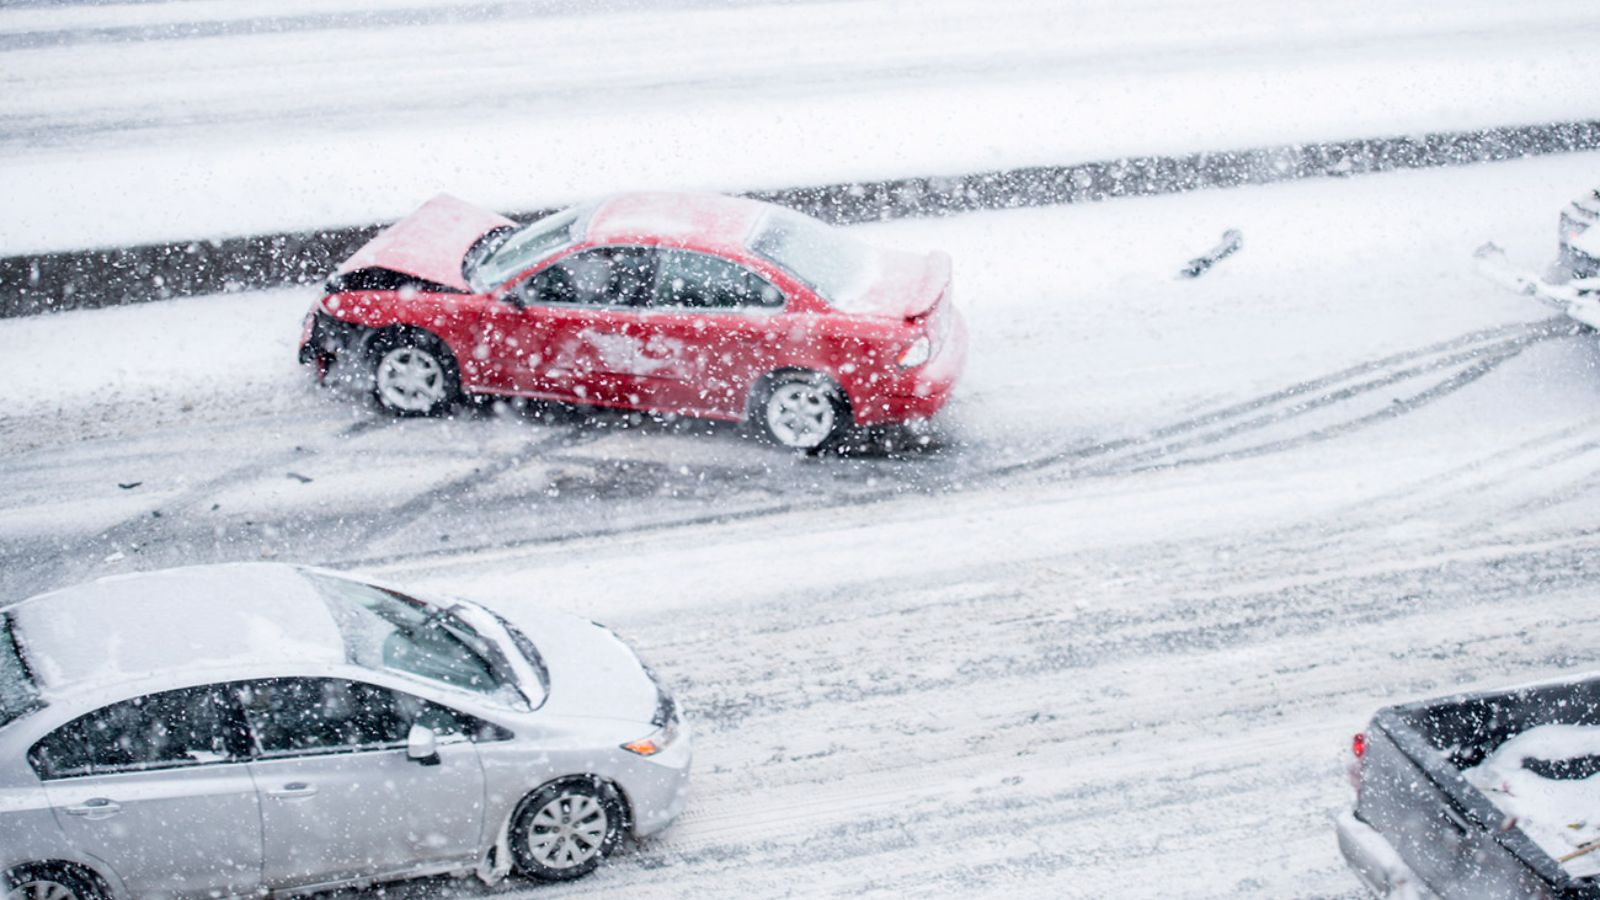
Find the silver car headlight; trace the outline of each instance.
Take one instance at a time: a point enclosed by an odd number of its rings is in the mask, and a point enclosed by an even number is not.
[[[653,756],[669,748],[678,738],[680,731],[680,722],[675,703],[672,696],[658,686],[658,705],[651,722],[656,728],[645,737],[620,745],[624,749],[641,756]]]
[[[679,735],[679,723],[676,718],[665,725],[656,729],[646,736],[636,740],[621,745],[622,748],[638,755],[647,757],[656,755],[668,749],[676,740]]]

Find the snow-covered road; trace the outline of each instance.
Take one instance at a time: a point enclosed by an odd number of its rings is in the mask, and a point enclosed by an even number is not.
[[[628,637],[670,682],[699,736],[693,798],[681,821],[582,882],[545,888],[512,879],[499,895],[785,896],[1356,897],[1329,819],[1351,801],[1340,754],[1374,709],[1389,702],[1596,668],[1600,619],[1600,340],[1475,276],[1470,251],[1490,237],[1531,268],[1552,256],[1556,209],[1598,179],[1600,152],[1525,161],[857,227],[870,241],[953,254],[957,302],[971,326],[971,366],[952,404],[928,430],[883,433],[845,456],[794,459],[715,424],[566,409],[477,409],[448,420],[396,421],[314,387],[292,358],[309,291],[243,293],[0,322],[0,600],[102,575],[207,560],[275,558],[345,567],[506,605],[537,604],[602,620]],[[1600,117],[1592,73],[1600,6],[1568,0],[1391,3],[1387,0],[867,0],[763,2],[736,0],[198,0],[122,3],[26,1],[0,11],[0,255],[392,220],[441,189],[509,211],[636,187],[740,190]],[[1230,227],[1243,231],[1243,249],[1194,282],[1175,274]],[[387,890],[383,896],[480,895],[480,885],[436,881]]]
[[[1357,884],[1338,858],[1328,817],[1350,800],[1339,753],[1377,705],[1457,688],[1494,686],[1593,667],[1599,642],[1600,342],[1472,274],[1470,249],[1491,236],[1532,266],[1551,255],[1554,209],[1593,179],[1600,153],[1501,164],[863,227],[870,240],[954,254],[958,301],[972,325],[972,365],[953,405],[928,434],[891,435],[904,446],[807,461],[777,453],[720,426],[558,410],[469,414],[451,421],[393,421],[311,387],[291,355],[307,293],[240,295],[0,322],[0,358],[15,360],[0,435],[0,583],[7,597],[100,574],[206,559],[274,557],[340,565],[503,604],[536,603],[596,618],[620,630],[674,683],[699,736],[694,800],[680,823],[585,881],[557,888],[508,887],[534,897],[647,892],[651,896],[1010,893],[1024,897],[1353,897]],[[1195,282],[1175,271],[1229,226],[1244,231],[1244,249]],[[435,895],[437,882],[398,892]]]

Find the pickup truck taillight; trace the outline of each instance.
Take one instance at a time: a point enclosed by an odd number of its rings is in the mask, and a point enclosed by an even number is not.
[[[1365,733],[1356,733],[1352,739],[1351,746],[1352,755],[1346,767],[1346,772],[1352,787],[1360,796],[1362,777],[1362,761],[1367,748],[1367,741]]]
[[[1353,754],[1358,760],[1363,757],[1366,749],[1366,737],[1364,733],[1358,733],[1353,736],[1351,749]]]

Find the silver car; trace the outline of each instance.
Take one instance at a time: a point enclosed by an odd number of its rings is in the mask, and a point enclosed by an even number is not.
[[[495,879],[513,869],[536,879],[567,880],[592,871],[629,832],[639,837],[665,827],[683,807],[691,753],[689,736],[668,694],[622,640],[598,625],[564,615],[490,610],[465,601],[429,599],[320,570],[279,565],[243,564],[178,569],[105,579],[0,607],[0,863],[8,898],[205,897],[304,890],[449,872]]]

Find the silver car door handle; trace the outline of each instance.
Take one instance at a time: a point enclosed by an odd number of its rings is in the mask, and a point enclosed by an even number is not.
[[[282,799],[291,799],[311,796],[317,794],[317,788],[304,782],[289,782],[279,789],[271,790],[267,792],[270,797]]]
[[[94,819],[108,817],[119,813],[122,809],[121,805],[106,798],[91,798],[80,805],[66,807],[65,812],[70,815]]]

